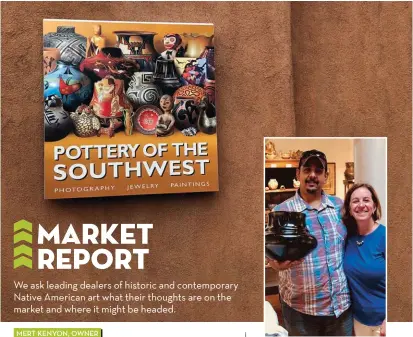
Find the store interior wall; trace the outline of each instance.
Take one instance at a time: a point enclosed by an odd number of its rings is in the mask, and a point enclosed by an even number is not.
[[[329,163],[336,163],[336,195],[342,199],[344,199],[344,186],[343,182],[344,178],[344,172],[346,168],[345,163],[354,161],[353,147],[354,147],[352,139],[315,139],[274,139],[273,142],[275,145],[277,151],[287,151],[291,150],[295,151],[298,150],[304,151],[314,149],[324,152]]]
[[[382,206],[382,216],[380,221],[383,225],[387,225],[387,204],[386,200],[387,196],[387,164],[386,139],[358,139],[354,141],[355,166],[354,170],[355,172],[355,183],[368,183],[375,189]]]

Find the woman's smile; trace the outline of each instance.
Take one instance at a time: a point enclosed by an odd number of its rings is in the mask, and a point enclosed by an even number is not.
[[[371,218],[376,209],[376,207],[373,201],[371,193],[367,188],[361,187],[353,192],[350,202],[350,210],[353,217],[357,220],[365,220]]]

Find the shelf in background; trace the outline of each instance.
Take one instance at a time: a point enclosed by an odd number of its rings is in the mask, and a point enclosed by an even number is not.
[[[271,159],[266,159],[265,162],[265,167],[268,168],[298,168],[299,160],[300,159],[277,159],[269,160]]]
[[[265,193],[278,193],[293,192],[297,191],[298,188],[288,188],[284,189],[280,189],[265,191]]]

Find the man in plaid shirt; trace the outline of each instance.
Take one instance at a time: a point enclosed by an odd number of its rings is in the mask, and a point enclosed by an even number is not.
[[[350,304],[350,297],[346,279],[343,268],[343,261],[345,241],[347,233],[346,228],[342,222],[340,213],[343,201],[337,197],[326,195],[322,189],[328,177],[327,168],[327,160],[325,154],[316,150],[312,150],[302,153],[296,175],[300,182],[300,187],[295,196],[276,206],[273,211],[280,211],[303,212],[306,216],[306,227],[311,234],[316,237],[318,243],[316,248],[302,260],[280,262],[269,260],[271,267],[279,271],[280,281],[279,287],[282,312],[285,326],[291,336],[352,336],[353,325]]]

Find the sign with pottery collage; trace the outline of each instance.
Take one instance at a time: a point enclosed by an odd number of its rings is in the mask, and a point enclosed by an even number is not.
[[[51,199],[130,195],[218,191],[217,118],[215,95],[214,29],[212,24],[160,23],[134,23],[128,22],[43,20],[44,111],[44,145],[45,199]]]

